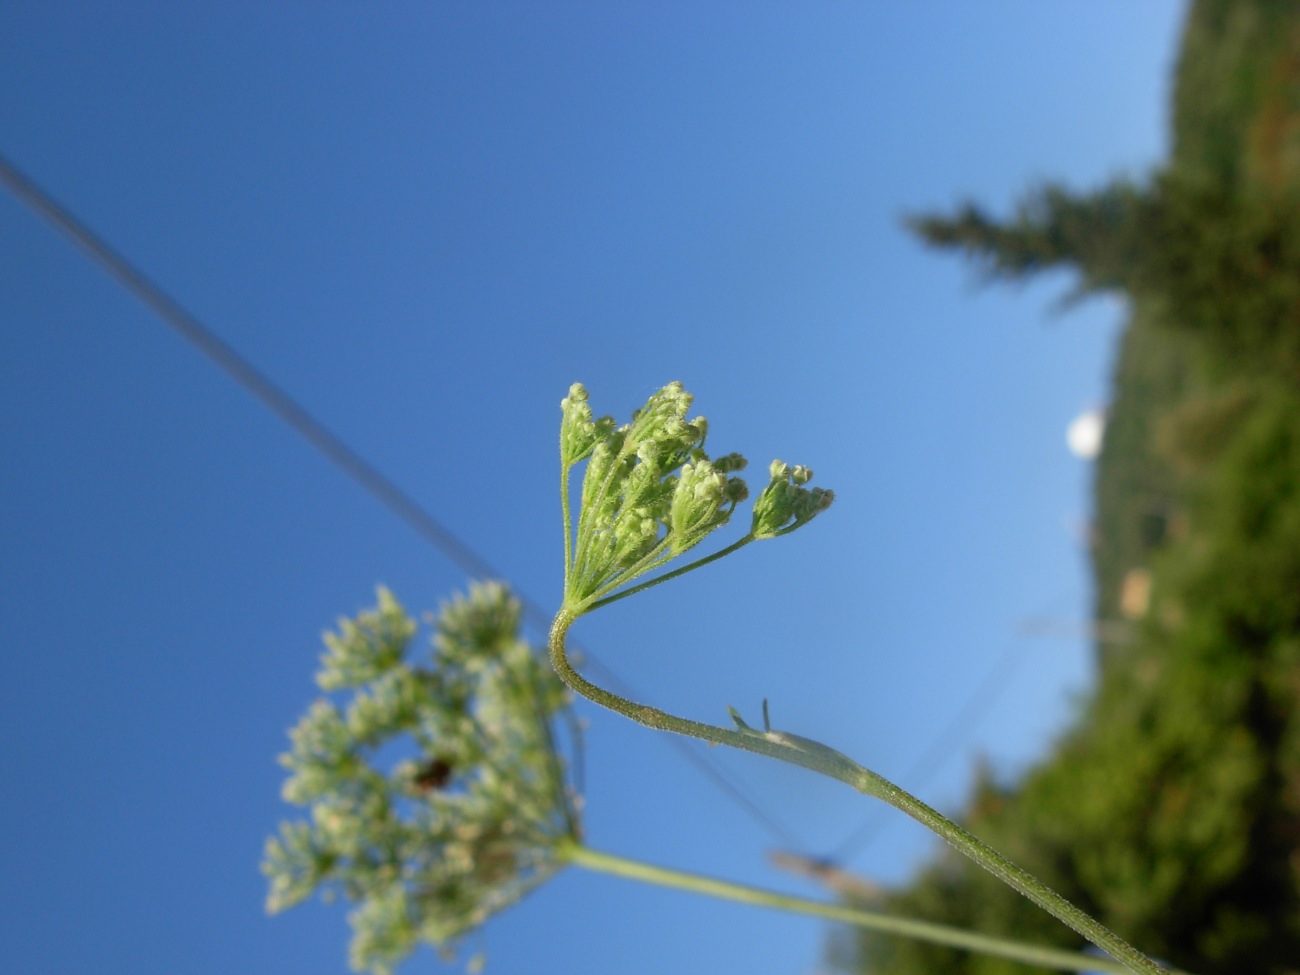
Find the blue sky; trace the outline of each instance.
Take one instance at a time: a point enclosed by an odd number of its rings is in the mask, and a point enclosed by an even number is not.
[[[683,380],[710,423],[712,449],[812,465],[839,500],[817,524],[583,620],[573,633],[651,703],[706,721],[771,700],[775,725],[827,741],[942,807],[957,809],[978,756],[1009,775],[1043,753],[1089,682],[1091,649],[1080,640],[1016,642],[1026,616],[1081,617],[1091,604],[1079,526],[1087,519],[1090,469],[1063,446],[1068,420],[1104,400],[1122,306],[1102,300],[1053,319],[1062,280],[983,292],[958,262],[925,251],[899,229],[901,214],[971,196],[1003,207],[1039,177],[1085,187],[1120,173],[1140,175],[1163,156],[1170,75],[1183,3],[561,3],[9,4],[0,15],[0,149],[542,604],[557,602],[561,578],[555,444],[560,397],[580,379],[598,411],[624,416],[666,381]],[[1,733],[0,970],[159,973],[346,971],[344,910],[315,904],[268,920],[258,865],[263,839],[290,810],[278,800],[285,732],[312,698],[320,631],[368,604],[382,581],[413,611],[431,609],[467,579],[9,196],[0,193],[0,512]],[[820,925],[569,871],[471,939],[496,973],[815,972],[825,929]],[[653,733],[586,706],[589,842],[621,854],[812,895],[764,862],[778,842]],[[884,827],[848,866],[880,881],[900,881],[933,847],[923,832],[843,787],[718,749],[709,753],[813,855],[831,851],[873,814]],[[924,783],[906,777],[991,669],[1020,649],[1008,687]],[[407,971],[444,970],[427,951]]]

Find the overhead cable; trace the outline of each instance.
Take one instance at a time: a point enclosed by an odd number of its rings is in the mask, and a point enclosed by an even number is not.
[[[474,578],[506,578],[503,574],[431,514],[411,496],[309,412],[277,384],[172,297],[0,154],[0,181],[27,207],[60,231],[161,320],[197,348],[229,376],[458,567]],[[668,741],[708,779],[776,839],[790,845],[799,845],[789,829],[764,812],[724,770],[683,739],[669,736]],[[630,687],[590,653],[575,643],[573,648],[625,696],[636,696]],[[552,617],[538,602],[518,592],[525,614],[546,632]]]

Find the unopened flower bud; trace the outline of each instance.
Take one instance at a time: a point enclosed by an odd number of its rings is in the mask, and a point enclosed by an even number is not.
[[[723,473],[731,473],[743,470],[747,465],[747,461],[745,457],[738,453],[729,453],[713,460],[713,466],[719,471]]]
[[[814,516],[828,507],[833,500],[833,492],[820,488],[808,489],[803,486],[811,479],[812,470],[799,466],[792,467],[776,459],[770,467],[771,480],[755,502],[751,533],[755,539],[770,538],[790,532],[811,520]]]

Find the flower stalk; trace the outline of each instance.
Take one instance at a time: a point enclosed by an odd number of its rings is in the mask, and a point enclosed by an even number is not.
[[[906,813],[1133,971],[1142,975],[1159,975],[1167,971],[1026,871],[906,791],[827,745],[769,727],[765,703],[763,731],[751,727],[732,709],[733,729],[682,718],[612,693],[581,677],[568,659],[565,640],[572,623],[583,614],[712,562],[755,540],[778,537],[800,528],[833,502],[832,492],[807,487],[812,471],[773,461],[768,487],[757,498],[749,532],[737,542],[709,556],[635,586],[629,583],[694,547],[727,522],[748,489],[733,473],[744,468],[744,458],[733,454],[711,463],[703,449],[707,426],[702,418],[686,419],[692,397],[676,382],[657,392],[626,426],[616,427],[609,417],[593,420],[585,388],[576,383],[562,404],[561,448],[563,520],[567,537],[564,600],[550,630],[549,651],[556,673],[574,692],[644,725],[772,757],[835,778]],[[569,545],[571,522],[568,484],[571,467],[587,459],[575,540]]]
[[[1131,970],[1118,962],[1088,954],[1027,944],[939,924],[794,896],[663,867],[600,851],[578,844],[570,844],[561,851],[569,864],[594,871],[740,903],[814,917],[903,937],[907,937],[1045,968],[1074,972],[1103,972],[1109,975],[1125,975]]]
[[[1072,970],[1123,971],[1110,962],[949,927],[787,895],[657,866],[592,849],[582,841],[580,802],[551,726],[571,716],[564,687],[519,637],[519,606],[503,585],[478,584],[443,607],[435,629],[431,668],[408,660],[417,625],[386,590],[380,590],[378,605],[328,634],[317,683],[332,696],[316,701],[291,734],[292,749],[281,760],[291,773],[283,791],[288,801],[311,808],[309,818],[287,823],[267,844],[264,868],[271,882],[267,908],[276,913],[318,892],[354,901],[352,966],[387,975],[423,941],[447,953],[465,935],[566,867],[573,866],[724,899],[801,914],[1036,965]],[[755,732],[736,716],[737,729],[718,729],[766,753],[799,745],[794,736]],[[818,769],[832,752],[807,742],[807,762]]]

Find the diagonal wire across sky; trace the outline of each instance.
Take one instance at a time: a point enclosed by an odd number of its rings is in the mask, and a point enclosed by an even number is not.
[[[408,493],[320,421],[289,394],[63,206],[0,154],[0,181],[28,208],[60,231],[160,319],[197,348],[216,365],[437,550],[472,577],[505,579],[505,575],[459,538]],[[793,831],[759,806],[722,766],[684,740],[672,737],[665,740],[777,841],[796,848],[804,846]],[[625,696],[635,696],[635,690],[579,643],[571,641],[586,663]],[[515,590],[527,617],[546,631],[552,616],[535,599]]]
[[[23,204],[62,233],[162,321],[197,348],[218,367],[449,560],[474,578],[506,578],[503,574],[411,496],[152,280],[0,154],[0,181]],[[994,664],[965,705],[916,762],[907,778],[913,787],[932,776],[957,747],[966,732],[992,708],[997,692],[1024,658],[1023,644],[1007,651]],[[686,741],[672,736],[664,739],[721,792],[773,838],[790,849],[808,848],[792,829],[764,809],[718,762]],[[862,850],[881,830],[884,810],[880,808],[818,862],[843,863]],[[573,644],[588,666],[600,672],[603,680],[625,696],[636,697],[635,690],[586,648]],[[527,617],[545,631],[551,623],[551,613],[524,592],[516,592]]]

